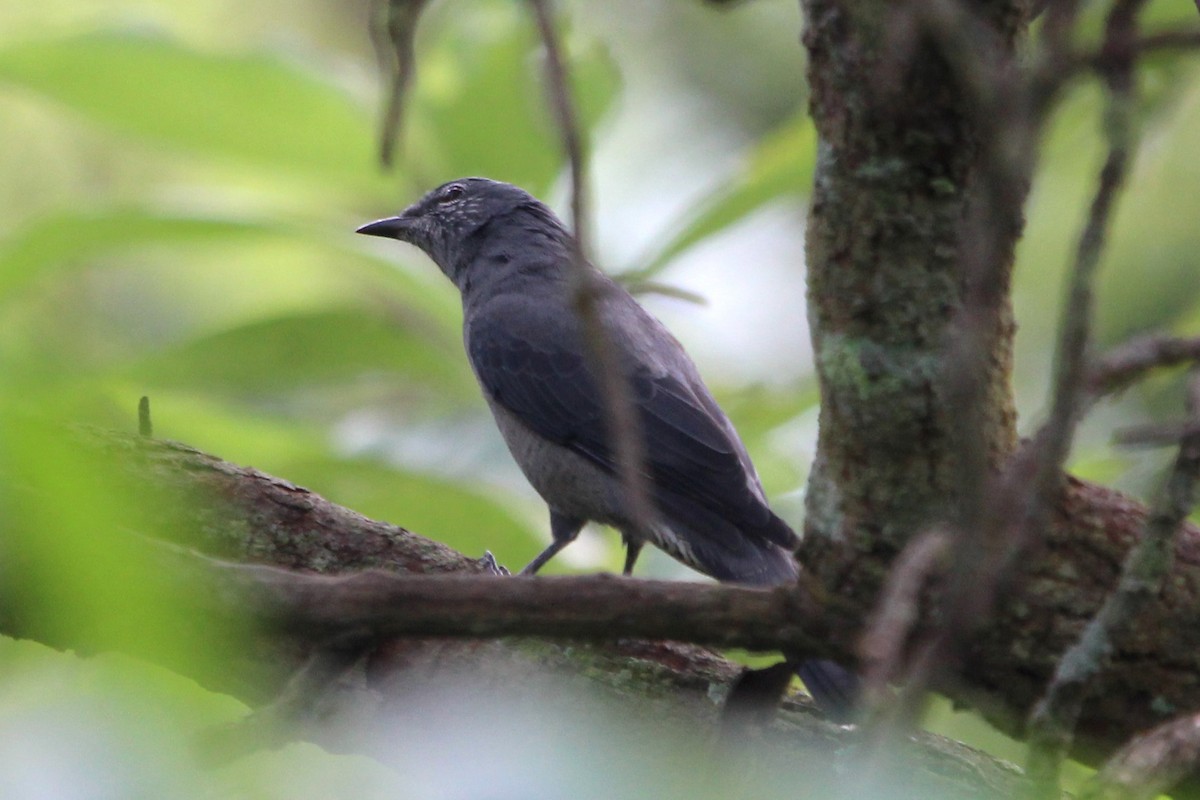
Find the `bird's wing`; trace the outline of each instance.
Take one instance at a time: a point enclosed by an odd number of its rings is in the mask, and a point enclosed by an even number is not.
[[[584,341],[574,318],[541,312],[525,303],[520,315],[484,312],[473,317],[467,339],[469,357],[485,391],[538,435],[580,454],[613,475],[618,471],[616,456],[604,422],[603,397],[584,354]],[[789,548],[794,545],[793,533],[774,516],[758,493],[757,482],[742,462],[739,446],[723,419],[710,412],[698,393],[708,390],[690,385],[685,375],[661,374],[622,353],[640,423],[648,476],[659,504],[678,506],[680,498],[696,503],[747,534],[756,535]]]

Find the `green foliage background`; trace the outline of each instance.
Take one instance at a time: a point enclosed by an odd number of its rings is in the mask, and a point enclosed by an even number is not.
[[[486,416],[459,346],[457,298],[435,269],[413,250],[353,236],[354,226],[403,206],[435,183],[464,174],[488,174],[561,202],[562,161],[542,100],[534,33],[518,2],[435,2],[418,39],[419,67],[397,170],[386,174],[375,161],[381,92],[367,35],[368,4],[263,0],[190,4],[162,0],[47,0],[0,5],[0,367],[0,549],[9,585],[33,585],[39,612],[97,646],[212,658],[173,630],[171,599],[148,596],[115,521],[139,510],[137,487],[121,486],[101,457],[72,448],[65,426],[79,422],[132,431],[138,396],[151,396],[156,433],[286,478],[357,510],[512,565],[522,565],[545,541],[543,510],[515,473]],[[782,210],[799,225],[816,155],[815,135],[804,113],[796,4],[765,0],[720,14],[689,0],[627,2],[567,5],[576,89],[609,175],[598,176],[602,263],[636,285],[661,280],[691,292],[688,268],[719,243],[751,246],[758,217]],[[29,643],[0,639],[0,795],[30,798],[53,769],[12,770],[29,747],[85,797],[78,759],[53,746],[70,729],[92,750],[140,767],[110,775],[119,796],[188,796],[207,792],[238,797],[368,797],[395,791],[395,776],[367,759],[328,756],[299,745],[203,773],[185,755],[189,735],[245,712],[241,705],[139,661],[113,655],[82,661]],[[1194,254],[1200,244],[1200,167],[1191,146],[1200,132],[1200,86],[1191,62],[1161,57],[1143,69],[1145,143],[1103,267],[1099,336],[1107,345],[1145,329],[1197,334],[1200,297]],[[1086,83],[1072,93],[1054,122],[1029,210],[1016,287],[1020,333],[1017,384],[1027,430],[1043,404],[1061,279],[1101,157],[1096,88]],[[808,352],[772,352],[783,376],[740,382],[705,368],[756,458],[769,490],[795,520],[816,416]],[[1105,443],[1113,427],[1177,413],[1179,375],[1166,375],[1098,410],[1075,454],[1078,472],[1139,493],[1152,486],[1159,455],[1114,453]],[[680,137],[698,116],[718,135],[724,151],[682,165],[659,129]],[[577,568],[619,566],[615,536],[580,543]],[[645,217],[639,244],[605,220],[607,188],[622,199],[619,218]],[[1155,2],[1150,17],[1159,26],[1189,18],[1174,4]],[[800,270],[803,253],[797,248],[774,256],[787,270]],[[722,264],[733,284],[759,264]],[[30,719],[55,721],[41,738],[26,733]],[[705,306],[672,309],[705,325]],[[650,572],[676,574],[672,562],[651,559]],[[802,327],[801,295],[793,318],[779,323]],[[948,713],[940,715],[951,736],[961,731]],[[629,141],[658,152],[622,152]]]

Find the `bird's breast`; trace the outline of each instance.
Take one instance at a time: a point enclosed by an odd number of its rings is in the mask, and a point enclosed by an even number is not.
[[[616,479],[587,459],[564,446],[540,436],[518,418],[489,396],[487,401],[502,436],[511,454],[529,482],[550,507],[564,514],[608,524],[619,525],[622,521],[620,484]]]

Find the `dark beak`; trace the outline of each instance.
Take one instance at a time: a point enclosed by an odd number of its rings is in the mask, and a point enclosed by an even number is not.
[[[366,224],[356,229],[357,233],[388,238],[406,240],[406,232],[410,230],[415,219],[411,217],[395,216],[374,221]]]

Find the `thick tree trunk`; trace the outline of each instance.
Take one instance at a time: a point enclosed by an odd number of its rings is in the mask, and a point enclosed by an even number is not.
[[[939,389],[952,317],[963,303],[963,226],[972,192],[976,142],[954,75],[932,48],[920,44],[897,75],[883,61],[892,4],[805,0],[811,109],[821,140],[809,226],[807,262],[810,318],[822,399],[818,453],[808,487],[806,534],[801,560],[826,587],[869,610],[894,557],[920,530],[951,517],[956,485],[955,443],[951,439],[953,406]],[[1023,557],[996,614],[969,648],[958,685],[941,687],[955,698],[977,706],[1004,729],[1020,736],[1027,711],[1040,696],[1057,660],[1114,587],[1122,559],[1142,529],[1145,508],[1104,488],[1070,480],[1038,545]],[[1200,530],[1185,530],[1167,589],[1113,655],[1113,664],[1095,688],[1081,720],[1076,755],[1093,762],[1135,733],[1200,704]],[[1009,378],[1014,327],[1007,302],[990,319],[982,447],[996,467],[1016,444]],[[1001,40],[1013,41],[1020,27],[1020,2],[980,2],[974,7],[992,19]],[[1020,228],[1013,223],[1002,249],[1006,279]]]
[[[961,235],[971,184],[976,143],[950,68],[929,49],[904,61],[905,75],[884,75],[889,4],[861,4],[816,0],[806,3],[811,109],[821,141],[808,226],[807,259],[809,317],[821,392],[818,454],[808,484],[805,563],[838,591],[856,597],[874,597],[891,560],[917,530],[949,516],[955,482],[955,449],[940,382],[951,324],[963,296]],[[1013,324],[1007,298],[989,329],[992,357],[987,367],[986,449],[996,465],[1015,445],[1015,413],[1009,385]],[[1006,254],[1010,270],[1015,230]]]

